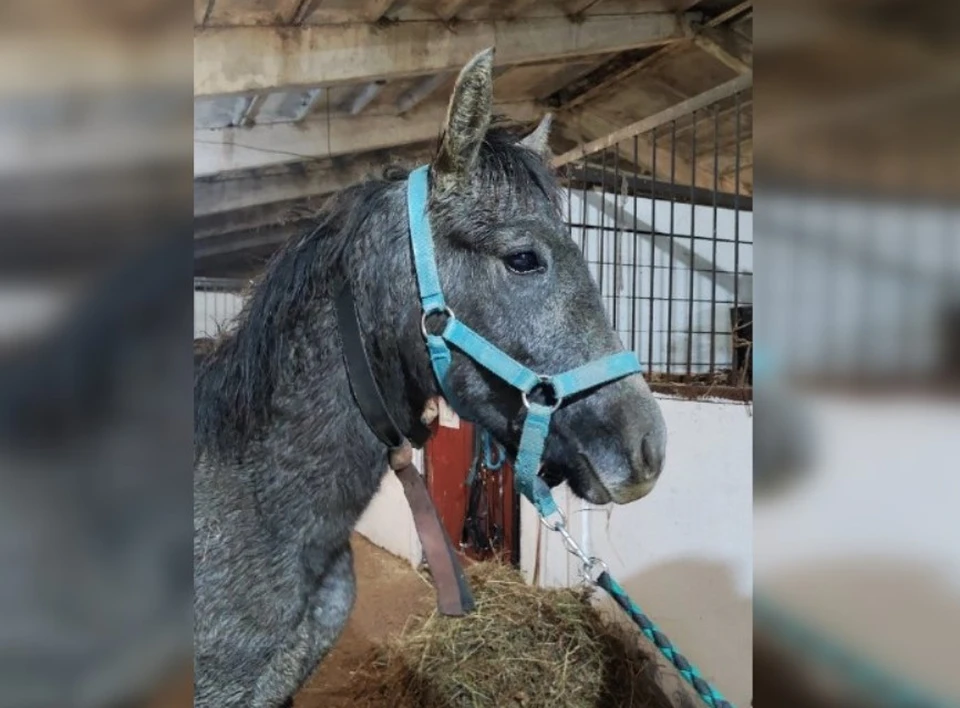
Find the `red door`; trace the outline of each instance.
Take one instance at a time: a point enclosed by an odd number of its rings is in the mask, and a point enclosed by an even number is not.
[[[491,554],[461,543],[470,494],[466,482],[474,454],[474,426],[460,419],[457,428],[441,425],[439,420],[433,423],[434,434],[425,447],[425,460],[428,489],[453,545],[469,558],[483,560],[496,556],[515,565],[519,563],[518,530],[519,505],[514,495],[512,469],[507,462],[497,471],[481,470],[485,493],[475,513],[487,513],[488,528],[494,525],[500,530],[495,552]]]

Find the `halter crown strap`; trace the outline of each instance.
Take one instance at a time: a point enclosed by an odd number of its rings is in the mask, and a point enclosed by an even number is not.
[[[428,176],[428,166],[424,165],[412,171],[409,176],[407,186],[408,191],[407,206],[411,241],[421,301],[424,313],[429,314],[441,311],[446,307],[440,284],[436,264],[432,231],[427,213],[429,191]]]

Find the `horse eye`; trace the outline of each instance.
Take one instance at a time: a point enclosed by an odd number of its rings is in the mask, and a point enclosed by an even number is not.
[[[528,274],[537,271],[542,271],[543,269],[536,253],[532,251],[525,251],[512,254],[503,258],[504,262],[508,269],[518,274]]]

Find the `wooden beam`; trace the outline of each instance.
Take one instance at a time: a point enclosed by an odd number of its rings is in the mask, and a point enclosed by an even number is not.
[[[325,89],[321,88],[315,88],[304,92],[303,100],[293,117],[294,122],[301,121],[309,115],[313,108],[324,95]]]
[[[744,13],[751,8],[753,4],[752,0],[746,0],[712,18],[704,24],[707,27],[716,27],[720,26]]]
[[[207,239],[242,231],[267,228],[302,220],[319,211],[329,195],[318,195],[312,198],[299,199],[259,205],[230,212],[200,216],[194,218],[194,239]]]
[[[194,260],[200,260],[270,245],[280,245],[304,230],[306,225],[296,222],[267,229],[257,229],[231,234],[228,238],[202,239],[194,242]]]
[[[359,115],[381,92],[386,81],[380,80],[368,84],[362,87],[360,91],[355,95],[350,103],[349,110],[349,115],[354,116]]]
[[[406,113],[412,109],[432,94],[449,80],[451,73],[445,72],[430,76],[420,80],[413,86],[401,95],[397,103],[397,109],[400,114]]]
[[[613,86],[670,55],[688,45],[683,41],[668,44],[642,58],[637,61],[616,70],[596,81],[590,81],[587,87],[572,97],[565,97],[559,96],[553,107],[556,111],[569,110],[581,105],[606,92]],[[727,11],[708,20],[702,25],[705,29],[718,27],[733,17],[740,15],[752,6],[752,0],[748,0]],[[586,4],[586,0],[570,0],[569,5],[575,7],[581,4]],[[694,35],[690,34],[689,40],[693,39]]]
[[[588,9],[599,2],[599,0],[566,0],[561,3],[562,10],[569,16],[574,17],[579,16]]]
[[[367,0],[361,11],[361,15],[365,21],[373,23],[376,22],[386,15],[395,0]]]
[[[515,19],[528,9],[537,0],[514,0],[506,9],[504,13],[505,18],[509,20]]]
[[[411,167],[429,160],[433,150],[426,147],[382,153],[375,153],[359,158],[334,162],[314,171],[265,176],[242,176],[231,179],[200,181],[194,182],[194,213],[196,217],[219,214],[277,202],[285,202],[328,194],[344,189],[369,177],[382,174],[383,168],[396,161]]]
[[[659,45],[683,39],[691,34],[689,18],[671,13],[645,13],[639,14],[594,16],[575,24],[565,17],[529,19],[506,22],[459,22],[454,30],[441,21],[404,21],[383,27],[367,24],[292,27],[246,26],[198,28],[194,34],[194,92],[196,97],[288,89],[294,87],[370,82],[458,70],[479,51],[495,45],[497,66],[562,59]]]
[[[738,47],[736,39],[731,33],[724,33],[718,30],[705,30],[693,38],[693,43],[703,51],[741,75],[752,71],[752,56]]]
[[[447,22],[455,18],[460,11],[467,4],[469,0],[439,0],[433,3],[433,10],[438,17],[445,22]]]
[[[610,147],[621,141],[636,135],[642,135],[659,126],[717,102],[752,87],[753,79],[752,73],[747,73],[696,96],[680,102],[660,112],[617,130],[602,138],[594,140],[554,158],[553,162],[554,166],[560,166],[581,158],[606,147]]]
[[[429,105],[405,116],[378,115],[321,119],[294,124],[286,123],[257,125],[244,129],[232,128],[196,130],[194,134],[194,176],[199,177],[306,160],[311,160],[422,142],[437,138],[446,115],[446,105]],[[542,116],[542,110],[531,102],[498,104],[497,111],[521,123],[531,122]]]

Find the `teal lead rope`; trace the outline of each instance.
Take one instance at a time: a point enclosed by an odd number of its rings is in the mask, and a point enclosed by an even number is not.
[[[623,589],[605,570],[597,577],[596,584],[605,590],[638,626],[642,632],[678,670],[681,675],[694,689],[700,698],[709,706],[716,708],[733,708],[732,704],[707,682],[700,673],[674,646],[655,624],[626,593]]]

